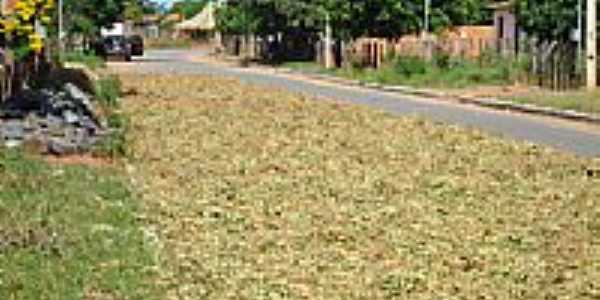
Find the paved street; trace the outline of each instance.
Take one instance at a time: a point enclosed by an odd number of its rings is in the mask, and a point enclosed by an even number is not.
[[[175,50],[149,50],[147,56],[130,65],[119,64],[118,67],[134,68],[137,72],[152,73],[198,74],[235,77],[245,82],[276,87],[320,97],[346,101],[385,110],[398,115],[417,115],[441,122],[476,128],[506,137],[550,146],[585,156],[600,156],[600,128],[558,120],[484,109],[409,96],[402,96],[376,91],[335,86],[262,71],[255,71],[198,62],[193,58],[205,55],[205,51]]]

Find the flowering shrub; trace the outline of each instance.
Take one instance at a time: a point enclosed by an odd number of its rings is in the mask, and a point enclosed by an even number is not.
[[[50,16],[54,7],[54,0],[19,0],[15,5],[13,11],[0,19],[0,33],[4,35],[4,39],[7,47],[14,50],[17,58],[23,58],[27,56],[31,53],[41,53],[43,46],[43,39],[36,30],[36,25],[48,25],[51,21]]]

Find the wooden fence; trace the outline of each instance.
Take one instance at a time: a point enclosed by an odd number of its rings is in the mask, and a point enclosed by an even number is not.
[[[356,40],[347,50],[366,67],[378,67],[386,57],[392,55],[413,56],[429,58],[437,53],[443,53],[452,57],[457,57],[467,59],[474,59],[478,58],[485,53],[491,52],[500,54],[506,56],[512,56],[517,53],[517,45],[514,40],[502,39],[463,38],[441,39],[431,39],[427,40],[419,39],[394,39],[390,40],[373,38],[365,38]]]
[[[579,87],[582,83],[582,69],[579,65],[579,61],[576,44],[570,43],[540,43],[535,40],[520,40],[471,38],[433,39],[424,40],[415,38],[411,39],[395,39],[391,40],[370,38],[363,38],[356,41],[345,49],[343,56],[347,62],[361,67],[380,68],[389,57],[396,56],[415,56],[430,59],[436,55],[443,54],[455,58],[477,60],[485,54],[495,56],[509,63],[524,69],[525,73],[522,79],[529,83],[557,90],[569,89]]]

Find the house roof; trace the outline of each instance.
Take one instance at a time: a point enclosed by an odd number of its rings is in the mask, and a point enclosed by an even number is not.
[[[172,14],[168,14],[163,17],[162,22],[180,22],[183,18],[183,16],[181,14],[177,13],[170,13]]]
[[[160,20],[161,16],[158,14],[147,14],[143,16],[143,22],[146,23],[156,23]]]
[[[215,8],[211,1],[209,2],[200,13],[190,19],[184,21],[175,25],[175,29],[184,31],[195,30],[214,30],[216,27]]]

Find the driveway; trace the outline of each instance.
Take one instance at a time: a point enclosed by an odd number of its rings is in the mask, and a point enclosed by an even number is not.
[[[418,116],[444,123],[475,128],[508,138],[549,146],[583,156],[596,157],[600,156],[600,127],[587,125],[544,117],[533,117],[529,115],[491,110],[465,105],[411,96],[407,96],[371,90],[327,84],[261,70],[236,68],[222,65],[200,62],[196,58],[206,56],[206,50],[149,50],[144,58],[140,58],[131,64],[114,64],[113,67],[132,69],[136,72],[158,74],[166,73],[173,74],[191,74],[235,77],[244,82],[279,88],[323,98],[345,101],[384,110],[396,115]]]

